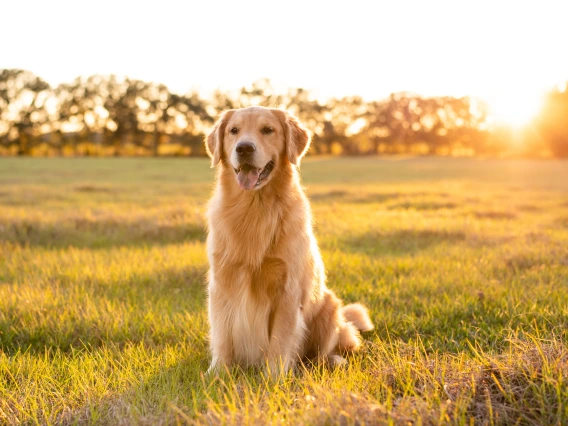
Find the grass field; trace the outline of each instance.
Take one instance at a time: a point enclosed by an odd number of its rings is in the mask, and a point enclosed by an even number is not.
[[[331,370],[323,366],[305,366],[295,373],[274,382],[258,371],[229,371],[216,378],[203,376],[208,364],[204,276],[207,269],[203,212],[214,178],[206,159],[0,159],[0,424],[174,424],[178,423],[241,424],[560,424],[568,424],[568,161],[509,161],[435,158],[353,159],[309,158],[302,164],[302,176],[313,206],[317,236],[328,272],[329,285],[346,301],[361,301],[369,306],[376,330],[367,336],[363,351],[351,357],[346,368]]]

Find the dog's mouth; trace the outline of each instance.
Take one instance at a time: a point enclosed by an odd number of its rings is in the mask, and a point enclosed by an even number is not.
[[[274,168],[275,165],[273,161],[269,161],[264,168],[261,169],[249,164],[243,164],[238,168],[233,168],[237,176],[237,181],[240,188],[244,190],[249,190],[253,189],[261,184],[270,174]]]

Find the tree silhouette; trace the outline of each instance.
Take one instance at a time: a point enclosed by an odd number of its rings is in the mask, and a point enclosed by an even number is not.
[[[387,99],[368,101],[354,95],[322,101],[303,88],[292,88],[278,92],[269,79],[261,79],[235,92],[215,91],[210,99],[202,99],[197,93],[177,94],[170,91],[165,85],[122,77],[97,75],[77,78],[52,90],[46,82],[26,70],[0,70],[0,153],[26,155],[45,151],[45,147],[61,155],[205,155],[203,139],[220,113],[227,109],[258,105],[283,108],[298,116],[313,136],[311,153],[343,154],[352,155],[410,152],[424,154],[480,154],[501,155],[520,142],[526,146],[525,152],[539,154],[546,143],[554,156],[568,156],[568,95],[566,89],[550,91],[541,115],[532,128],[535,137],[519,136],[510,129],[491,124],[487,105],[477,99],[466,97],[426,97],[404,92],[391,94]]]
[[[0,97],[1,101],[0,120],[4,128],[6,129],[2,137],[3,142],[8,148],[14,143],[18,145],[17,155],[29,155],[33,139],[39,132],[40,125],[48,122],[49,114],[46,108],[46,102],[50,96],[50,86],[44,81],[30,72],[18,69],[5,69],[0,71]]]
[[[542,112],[536,123],[539,135],[547,141],[550,149],[554,156],[561,157],[568,157],[568,84],[565,84],[563,89],[557,88],[551,91],[546,98]]]

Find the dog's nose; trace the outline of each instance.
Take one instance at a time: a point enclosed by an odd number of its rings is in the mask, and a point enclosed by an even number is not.
[[[256,149],[255,145],[253,143],[249,142],[239,142],[236,146],[236,151],[239,157],[246,157],[251,155]]]

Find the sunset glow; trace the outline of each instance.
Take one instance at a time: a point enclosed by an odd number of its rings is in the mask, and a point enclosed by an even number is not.
[[[207,94],[218,88],[234,90],[263,78],[270,78],[277,87],[303,87],[322,97],[358,95],[370,99],[383,99],[393,92],[408,91],[427,96],[478,96],[490,103],[499,119],[517,125],[529,118],[535,109],[542,91],[564,81],[568,75],[568,55],[561,54],[568,36],[564,20],[568,7],[563,1],[497,2],[493,1],[459,2],[443,0],[430,1],[378,2],[354,1],[340,7],[332,3],[291,1],[277,11],[263,2],[252,0],[241,2],[180,2],[165,0],[156,8],[141,3],[101,1],[80,3],[64,0],[51,1],[8,2],[2,11],[5,16],[26,17],[26,31],[22,31],[22,19],[8,19],[0,28],[1,40],[13,40],[18,33],[18,43],[5,43],[0,61],[0,68],[23,68],[40,75],[52,84],[67,82],[80,75],[115,74],[166,84],[173,92],[184,93],[193,89]],[[101,31],[101,21],[118,31]],[[71,19],[74,13],[82,19]]]
[[[26,155],[44,145],[42,153],[68,151],[75,155],[122,154],[122,145],[134,145],[137,154],[173,154],[163,146],[176,145],[177,155],[203,155],[201,141],[222,110],[257,105],[282,108],[305,120],[314,140],[312,153],[338,155],[412,153],[450,155],[535,155],[539,156],[566,155],[562,140],[565,97],[550,98],[555,89],[568,80],[568,55],[562,55],[568,31],[564,21],[568,11],[566,0],[529,0],[521,2],[484,0],[402,0],[398,2],[353,0],[348,5],[333,2],[292,0],[278,6],[258,0],[195,2],[164,0],[158,5],[140,2],[54,0],[50,2],[31,0],[27,2],[8,2],[2,11],[10,18],[0,27],[0,39],[19,41],[4,44],[0,64],[7,86],[18,84],[27,89],[0,104],[10,104],[0,116],[0,153]]]
[[[515,128],[521,128],[525,126],[538,115],[543,102],[544,93],[511,93],[506,96],[499,96],[487,99],[490,108],[491,118],[494,123],[498,125],[506,125]]]

